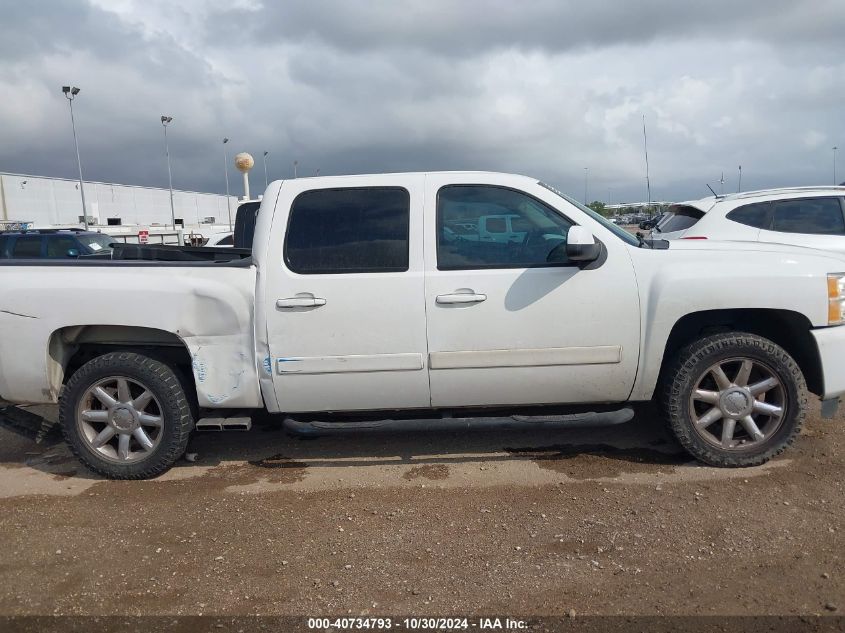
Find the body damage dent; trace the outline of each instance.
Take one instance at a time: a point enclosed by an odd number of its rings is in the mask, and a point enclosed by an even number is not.
[[[255,375],[254,361],[243,351],[253,344],[248,335],[230,335],[217,337],[195,337],[184,339],[190,352],[199,405],[203,407],[248,407],[255,406],[256,401],[261,402],[257,384],[249,378]]]

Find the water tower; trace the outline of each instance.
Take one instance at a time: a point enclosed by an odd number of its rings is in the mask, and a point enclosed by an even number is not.
[[[241,152],[234,157],[234,162],[237,169],[243,174],[244,190],[244,200],[249,200],[250,196],[248,172],[254,167],[254,159],[249,153]]]

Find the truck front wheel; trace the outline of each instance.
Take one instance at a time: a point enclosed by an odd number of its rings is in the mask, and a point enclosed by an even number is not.
[[[59,419],[66,441],[76,456],[92,471],[112,479],[144,479],[156,476],[167,470],[185,451],[194,422],[188,400],[181,383],[172,369],[159,361],[134,352],[113,352],[95,358],[77,370],[66,384],[60,400]]]
[[[700,461],[713,466],[728,467],[742,467],[762,464],[783,451],[799,433],[805,415],[807,396],[805,380],[799,366],[785,350],[770,340],[753,334],[733,332],[709,336],[695,341],[680,351],[663,382],[662,405],[672,431],[684,448]]]

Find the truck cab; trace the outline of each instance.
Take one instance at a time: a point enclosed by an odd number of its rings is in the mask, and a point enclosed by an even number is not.
[[[566,236],[576,221],[551,205],[557,194],[536,184],[532,193],[507,186],[499,176],[476,174],[462,176],[451,174],[384,174],[363,187],[358,179],[331,178],[321,182],[288,181],[278,191],[275,213],[260,214],[256,234],[266,238],[255,254],[269,263],[258,290],[265,302],[258,329],[265,332],[273,380],[265,380],[264,396],[281,411],[397,409],[624,401],[633,386],[639,354],[640,320],[635,276],[623,240],[602,240],[606,259],[590,270],[565,255]],[[477,239],[455,238],[449,229],[459,224],[478,226]]]

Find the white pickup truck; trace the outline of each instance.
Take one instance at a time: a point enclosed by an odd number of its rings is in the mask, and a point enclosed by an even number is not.
[[[823,399],[823,415],[834,415],[845,381],[845,258],[819,251],[761,243],[647,241],[631,235],[550,187],[524,176],[468,172],[321,177],[272,182],[255,217],[252,253],[216,248],[214,261],[157,261],[150,259],[0,261],[0,398],[17,403],[60,403],[60,420],[67,442],[86,466],[111,478],[148,478],[163,472],[182,455],[198,419],[217,413],[217,417],[259,410],[318,418],[344,412],[388,418],[463,415],[486,410],[515,413],[624,406],[658,397],[670,428],[690,454],[712,466],[758,465],[782,451],[800,430],[809,391]],[[479,218],[494,215],[518,217],[521,241],[467,240],[450,227],[478,225]]]

